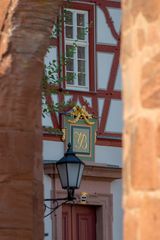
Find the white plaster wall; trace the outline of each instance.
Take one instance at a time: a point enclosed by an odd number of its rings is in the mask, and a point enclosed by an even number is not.
[[[111,191],[113,195],[113,240],[122,240],[123,238],[123,219],[122,202],[122,180],[116,180],[111,183]]]
[[[98,163],[103,163],[113,165],[120,166],[121,168],[122,164],[122,148],[118,147],[102,146],[96,145],[95,148],[95,162]]]
[[[121,21],[121,9],[117,8],[110,8],[109,6],[108,10],[111,18],[112,18],[113,24],[117,33],[120,33]]]
[[[89,97],[83,97],[84,101],[85,99],[89,105],[90,106],[92,106],[92,99]]]
[[[104,100],[106,99],[103,98],[99,98],[98,101],[98,121],[99,125],[101,122],[101,118],[103,110],[104,104]]]
[[[122,165],[122,148],[119,147],[103,146],[96,145],[95,148],[95,162],[98,163],[102,163],[119,166],[121,167]],[[44,140],[43,143],[43,160],[52,160],[56,161],[60,159],[64,154],[64,144],[63,142],[49,141]]]
[[[56,161],[63,157],[64,153],[64,143],[62,142],[52,141],[48,141],[44,140],[43,143],[43,160],[56,160]]]
[[[56,60],[57,62],[57,47],[53,47],[53,46],[48,49],[44,58],[44,64],[47,66],[45,67],[49,66],[49,63],[52,63],[53,60]],[[53,124],[51,119],[50,114],[46,114],[48,115],[45,115],[45,117],[42,117],[42,125],[48,127],[53,127]],[[57,98],[53,96],[52,97],[54,101],[54,103],[57,103]],[[57,74],[55,71],[54,77],[57,79]],[[46,107],[42,105],[42,108]],[[52,82],[52,79],[49,80]]]
[[[47,114],[47,115],[44,116],[46,117],[42,117],[42,126],[51,127],[53,127],[52,121],[50,115],[51,114]]]
[[[111,53],[106,53],[98,52],[97,55],[97,80],[98,78],[97,87],[99,89],[105,89],[107,88],[110,75],[111,68],[113,60],[114,55]]]
[[[52,240],[52,223],[51,216],[47,216],[49,217],[44,218],[44,233],[47,234],[49,235],[47,236],[46,237],[45,235],[44,240]],[[49,198],[51,198],[51,193],[52,187],[51,178],[49,176],[45,175],[44,175],[43,179],[44,185],[44,199]],[[45,215],[49,213],[49,210],[46,210],[45,213]],[[50,206],[50,203],[47,203],[48,206]]]
[[[109,111],[108,119],[106,124],[105,129],[108,132],[117,132],[121,133],[122,132],[123,124],[123,118],[122,120],[123,112],[122,114],[123,110],[123,102],[120,100],[112,100],[111,103]]]
[[[44,58],[44,63],[46,66],[50,65],[48,64],[54,60],[58,61],[57,60],[57,47],[53,47],[53,46],[49,48]]]
[[[112,34],[106,22],[105,16],[102,10],[97,6],[96,9],[96,17],[97,21],[96,30],[97,42],[100,43],[104,43],[112,45],[115,45],[116,43],[116,41],[112,35]]]
[[[66,94],[68,95],[64,95],[65,102],[67,102],[71,100],[72,100],[72,95]]]

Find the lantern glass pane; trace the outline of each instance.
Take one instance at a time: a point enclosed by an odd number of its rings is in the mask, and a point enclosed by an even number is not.
[[[69,183],[69,187],[77,188],[77,181],[79,174],[79,164],[75,163],[71,163],[67,164],[68,166],[68,171]]]
[[[58,165],[57,166],[59,175],[61,182],[62,188],[67,188],[68,184],[67,171],[67,164],[60,164]]]
[[[82,163],[80,166],[79,175],[77,187],[79,188],[80,186],[82,176],[84,168],[84,165]]]

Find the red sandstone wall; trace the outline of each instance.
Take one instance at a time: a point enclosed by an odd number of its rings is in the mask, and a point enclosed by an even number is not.
[[[57,13],[57,6],[60,1],[48,0],[1,0],[0,3],[0,94],[0,240],[14,240],[43,239],[43,197],[42,174],[42,143],[41,120],[41,91],[40,86],[43,73],[43,57],[46,51],[48,44],[50,31],[54,17]]]
[[[123,76],[124,118],[125,122],[124,137],[124,169],[123,173],[124,187],[124,195],[123,199],[125,212],[124,223],[124,240],[156,240],[160,239],[160,163],[160,26],[160,0],[123,0],[123,12],[122,45],[122,62]]]

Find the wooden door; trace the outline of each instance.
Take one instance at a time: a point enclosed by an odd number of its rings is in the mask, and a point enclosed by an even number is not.
[[[96,240],[96,211],[95,207],[90,206],[72,205],[65,205],[64,207],[63,205],[62,220],[63,218],[62,227],[62,240]]]

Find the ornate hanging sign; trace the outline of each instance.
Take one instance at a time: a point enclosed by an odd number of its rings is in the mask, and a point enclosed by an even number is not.
[[[77,106],[73,107],[72,111],[64,117],[64,128],[63,132],[64,132],[63,138],[65,142],[66,147],[69,142],[72,144],[73,150],[82,160],[94,160],[95,147],[96,133],[97,121],[92,115],[87,112],[85,106],[79,107],[80,106]]]

